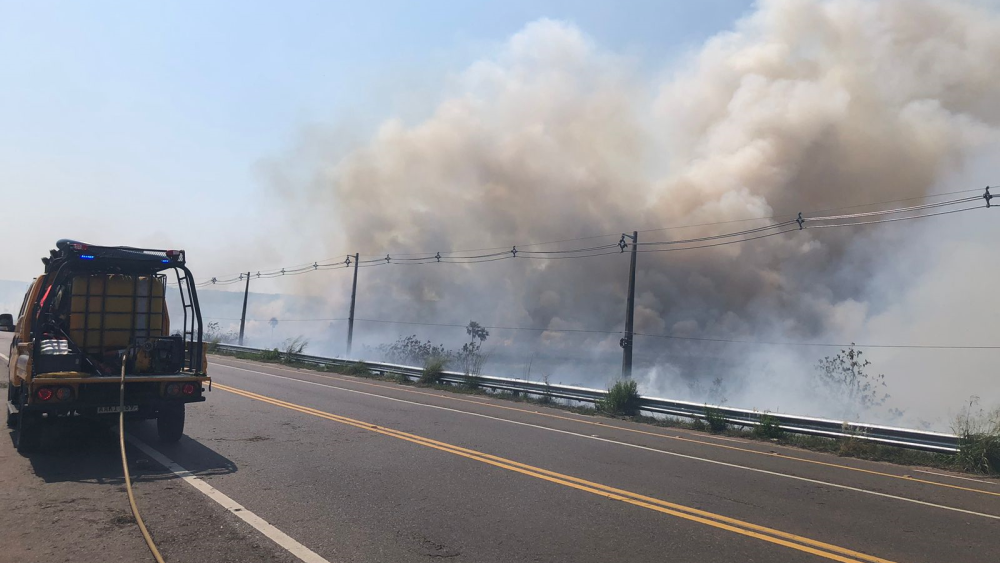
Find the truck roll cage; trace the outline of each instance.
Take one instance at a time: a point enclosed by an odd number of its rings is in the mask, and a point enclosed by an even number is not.
[[[91,355],[104,353],[109,345],[122,351],[143,341],[169,337],[161,328],[170,324],[165,302],[167,272],[173,272],[178,288],[183,316],[179,334],[183,342],[184,370],[198,374],[204,373],[202,317],[193,276],[185,265],[185,251],[97,246],[62,238],[44,261],[46,277],[41,296],[31,311],[32,323],[32,340],[40,341],[39,334],[57,334],[66,340],[73,351],[81,354],[100,374],[99,361],[92,359]],[[109,294],[110,285],[126,290],[124,294]],[[70,301],[70,315],[66,314],[66,300]],[[160,325],[155,329],[154,320],[158,316]],[[117,312],[110,304],[114,302],[119,304]],[[72,322],[67,322],[67,316],[73,316]],[[97,336],[97,343],[92,342],[92,336]],[[145,321],[144,327],[137,319]],[[82,342],[77,341],[82,334]]]

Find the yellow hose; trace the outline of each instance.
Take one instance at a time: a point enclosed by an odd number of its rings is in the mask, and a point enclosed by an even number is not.
[[[119,437],[122,463],[128,498],[132,513],[144,538],[146,543],[157,563],[165,563],[163,558],[159,552],[150,535],[139,513],[134,497],[129,470],[127,464],[124,434],[124,388],[127,356],[122,359],[120,390],[119,415]]]

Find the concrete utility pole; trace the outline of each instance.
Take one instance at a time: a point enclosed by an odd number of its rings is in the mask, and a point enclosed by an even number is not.
[[[358,265],[359,255],[357,252],[354,257],[354,271],[349,320],[347,340],[347,356],[350,357],[352,348],[353,333],[353,329],[355,313],[356,293],[357,287]]]
[[[247,277],[243,304],[241,320],[239,336],[239,344],[241,347],[244,343],[245,326],[247,307],[250,276],[250,272],[248,272]]]
[[[631,256],[629,276],[629,285],[627,303],[625,333],[619,344],[623,347],[622,379],[630,379],[632,374],[633,331],[635,296],[635,277],[637,254],[637,230],[630,236],[623,234],[622,242],[623,246],[625,238],[630,238],[632,242]]]

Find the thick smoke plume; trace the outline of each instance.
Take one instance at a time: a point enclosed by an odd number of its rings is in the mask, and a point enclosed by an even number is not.
[[[762,2],[754,12],[680,61],[668,61],[653,75],[630,59],[608,51],[571,24],[546,19],[530,23],[490,56],[453,77],[432,115],[414,124],[388,119],[366,143],[329,155],[312,145],[273,171],[274,182],[297,222],[322,233],[328,256],[356,249],[373,256],[500,247],[605,234],[610,237],[533,247],[540,251],[616,242],[620,233],[640,229],[643,242],[702,236],[765,224],[752,222],[677,229],[672,227],[835,208],[984,185],[945,185],[999,137],[1000,19],[983,8],[952,3],[783,0]],[[886,263],[912,250],[911,233],[920,228],[947,228],[947,219],[929,219],[916,225],[799,233],[705,250],[641,254],[638,266],[636,332],[721,338],[848,341],[864,334],[865,323],[894,305],[884,283],[897,284],[910,275],[885,279]],[[489,325],[620,331],[623,324],[628,254],[573,260],[512,260],[472,265],[391,266],[362,270],[360,317],[419,322],[466,322],[472,318]],[[825,409],[824,400],[809,401],[811,363],[829,351],[720,345],[641,338],[635,348],[645,391],[706,401],[711,381],[720,377],[732,405],[787,410]],[[492,345],[560,360],[553,379],[601,385],[614,375],[619,335],[493,331]],[[302,162],[311,165],[308,182],[300,182]],[[927,272],[934,265],[918,264],[911,272]],[[323,283],[304,275],[301,283]]]

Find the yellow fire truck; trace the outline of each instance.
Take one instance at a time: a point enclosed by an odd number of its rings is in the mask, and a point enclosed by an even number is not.
[[[28,452],[40,446],[42,425],[64,418],[90,417],[115,421],[120,410],[130,419],[156,419],[159,438],[170,443],[179,440],[184,430],[185,404],[204,401],[205,384],[209,386],[201,315],[194,280],[185,263],[185,251],[98,246],[62,239],[43,261],[44,273],[34,280],[25,296],[14,331],[9,362],[7,425],[15,430],[15,443],[19,452]],[[171,273],[177,286],[180,305],[179,326],[172,334],[166,299],[167,279]],[[120,383],[124,379],[124,402],[120,396]]]

